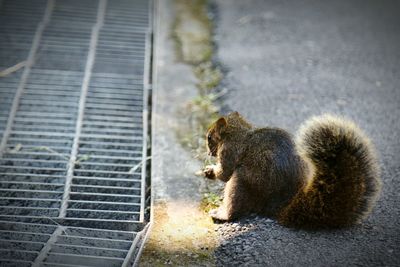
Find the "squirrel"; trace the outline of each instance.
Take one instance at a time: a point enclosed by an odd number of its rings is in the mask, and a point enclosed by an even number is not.
[[[278,223],[289,227],[308,228],[332,228],[347,227],[358,223],[369,214],[379,195],[381,186],[380,171],[374,148],[370,140],[352,121],[327,114],[311,118],[301,126],[295,138],[281,128],[258,128],[249,123],[236,111],[220,118],[211,125],[207,132],[206,139],[208,154],[217,158],[217,164],[205,166],[201,173],[208,179],[218,179],[225,182],[223,203],[220,207],[209,212],[212,218],[221,221],[230,221],[252,213],[260,214],[277,219]]]

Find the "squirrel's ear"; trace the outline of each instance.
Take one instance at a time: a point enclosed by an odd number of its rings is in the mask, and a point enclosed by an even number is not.
[[[231,118],[236,118],[240,117],[240,116],[239,112],[235,111],[233,112],[232,112],[227,116]]]
[[[222,117],[218,119],[216,123],[216,127],[217,131],[219,134],[223,133],[227,125],[227,122],[225,118],[223,117]]]
[[[235,111],[231,113],[233,116],[238,117],[240,116],[239,112],[237,111]]]

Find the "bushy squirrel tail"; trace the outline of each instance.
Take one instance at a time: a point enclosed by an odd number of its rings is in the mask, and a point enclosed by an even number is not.
[[[309,228],[342,227],[353,225],[363,219],[371,210],[379,194],[381,186],[379,168],[373,146],[370,140],[353,122],[330,115],[324,115],[312,118],[301,126],[296,139],[296,147],[300,155],[306,163],[309,169],[304,186],[282,211],[278,218],[281,223],[288,226]]]

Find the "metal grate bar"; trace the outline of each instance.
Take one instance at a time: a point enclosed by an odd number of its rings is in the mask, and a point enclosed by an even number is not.
[[[37,256],[32,264],[32,267],[39,267],[43,262],[50,250],[53,244],[54,245],[55,244],[58,236],[64,231],[65,231],[65,228],[61,226],[59,226],[53,233],[49,238],[48,240],[39,253],[38,252],[39,255]]]
[[[82,87],[77,120],[74,140],[69,161],[65,185],[64,195],[63,196],[62,203],[59,215],[60,218],[64,218],[66,216],[67,202],[68,201],[71,188],[71,184],[76,161],[77,159],[78,148],[81,131],[87,93],[92,70],[94,62],[94,58],[100,29],[103,23],[107,1],[108,0],[100,0],[98,7],[97,14],[97,22],[92,31],[90,47],[91,48],[89,52],[86,66],[84,79],[82,83]]]
[[[126,257],[125,258],[122,264],[122,267],[127,267],[130,263],[130,261],[133,257],[134,251],[138,245],[141,234],[140,236],[139,234],[135,236],[135,238],[130,247]]]

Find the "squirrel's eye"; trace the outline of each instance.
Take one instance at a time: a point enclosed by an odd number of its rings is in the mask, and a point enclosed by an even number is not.
[[[211,134],[209,134],[208,137],[207,137],[210,142],[211,139]]]

